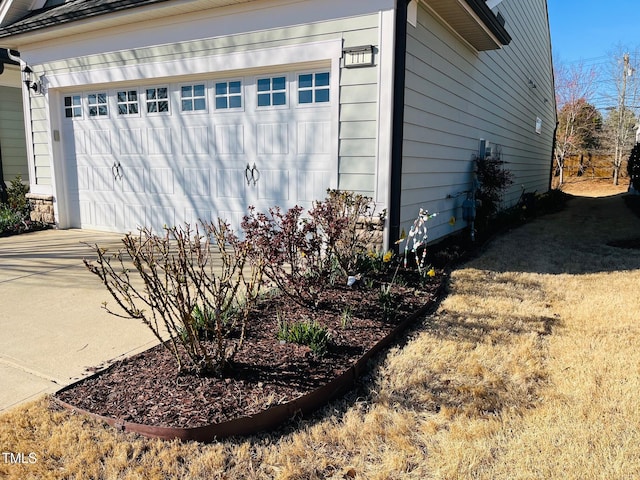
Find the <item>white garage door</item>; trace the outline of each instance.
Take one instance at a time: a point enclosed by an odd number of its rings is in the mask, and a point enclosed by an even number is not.
[[[330,91],[328,69],[232,78],[194,80],[182,83],[153,84],[97,89],[62,95],[63,136],[71,225],[83,228],[124,232],[147,226],[159,232],[163,226],[195,222],[199,219],[226,218],[236,229],[250,204],[262,211],[277,204],[285,209],[296,204],[309,207],[312,201],[323,198],[336,177],[335,119],[331,114],[335,93]]]

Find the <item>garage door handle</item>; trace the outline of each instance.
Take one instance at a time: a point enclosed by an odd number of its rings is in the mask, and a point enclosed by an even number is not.
[[[112,169],[112,173],[114,177],[115,180],[119,180],[123,178],[120,162],[118,161],[117,161],[113,163]]]
[[[260,173],[256,166],[256,164],[254,163],[251,169],[251,177],[253,181],[253,185],[255,186],[259,180],[260,178]]]
[[[247,182],[247,185],[250,185],[252,172],[250,165],[249,166],[248,162],[245,171],[245,178]]]
[[[251,185],[253,183],[254,187],[257,183],[260,178],[260,173],[256,166],[255,162],[252,167],[248,163],[245,169],[245,178],[247,182],[247,185]]]

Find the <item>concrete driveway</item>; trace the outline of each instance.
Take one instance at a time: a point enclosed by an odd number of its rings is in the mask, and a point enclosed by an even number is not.
[[[54,392],[66,385],[90,373],[87,369],[142,351],[158,342],[149,330],[137,321],[117,318],[105,312],[101,307],[103,301],[114,302],[98,278],[87,270],[82,261],[83,257],[94,258],[92,251],[84,242],[117,249],[121,235],[79,230],[50,230],[0,238],[0,411],[47,393]]]

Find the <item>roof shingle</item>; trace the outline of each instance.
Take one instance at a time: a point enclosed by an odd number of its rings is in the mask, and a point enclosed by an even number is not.
[[[167,0],[70,0],[63,4],[50,8],[37,10],[20,20],[2,28],[0,31],[0,37],[5,37],[71,22],[83,19],[148,5],[169,1]]]

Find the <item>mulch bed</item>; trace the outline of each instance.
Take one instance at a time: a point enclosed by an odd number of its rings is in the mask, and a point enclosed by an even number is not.
[[[415,276],[405,279],[405,286],[394,284],[392,290],[396,304],[395,316],[385,319],[378,297],[379,283],[370,289],[361,284],[355,287],[335,286],[322,292],[320,307],[315,311],[302,307],[286,297],[272,298],[258,306],[249,320],[243,345],[223,378],[205,377],[188,374],[178,374],[173,356],[161,345],[112,365],[104,371],[56,394],[60,400],[83,410],[122,421],[158,426],[190,428],[213,424],[255,414],[273,406],[289,402],[326,384],[353,365],[373,346],[404,319],[437,297],[445,277],[441,270],[436,276],[421,283]],[[315,320],[329,329],[331,342],[328,354],[318,358],[305,346],[282,342],[277,339],[278,319],[290,322]],[[348,307],[351,321],[343,322],[343,313]]]

